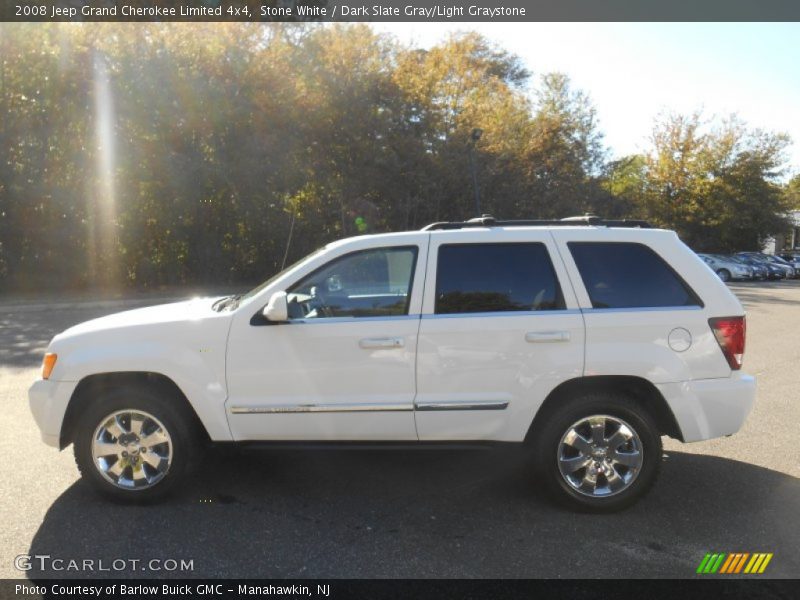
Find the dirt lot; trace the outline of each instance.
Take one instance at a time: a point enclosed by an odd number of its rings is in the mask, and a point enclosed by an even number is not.
[[[685,446],[669,439],[661,479],[647,499],[624,513],[601,517],[568,513],[540,499],[517,454],[501,451],[216,451],[179,496],[155,507],[128,507],[101,501],[79,482],[70,451],[59,452],[42,444],[28,408],[26,390],[36,375],[43,351],[52,334],[80,321],[149,302],[145,299],[98,302],[34,302],[0,305],[0,401],[5,409],[0,424],[0,577],[69,576],[438,577],[690,577],[705,552],[774,552],[774,557],[764,577],[800,576],[800,447],[796,430],[800,425],[800,282],[731,286],[749,310],[745,369],[759,377],[757,408],[739,435]],[[28,554],[67,559],[126,560],[122,572],[18,571],[14,566],[15,556]],[[153,571],[141,565],[152,559],[193,560],[192,571]]]

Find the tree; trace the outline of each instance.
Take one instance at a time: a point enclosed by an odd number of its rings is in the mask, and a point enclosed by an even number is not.
[[[251,284],[316,248],[341,236],[417,228],[433,221],[474,217],[468,146],[474,127],[485,132],[474,148],[483,209],[501,218],[557,218],[587,212],[609,217],[644,218],[678,230],[690,244],[711,249],[756,248],[765,236],[781,230],[786,209],[798,206],[798,179],[783,185],[785,136],[751,130],[734,119],[714,128],[696,115],[663,117],[656,126],[650,153],[608,162],[594,108],[587,93],[575,88],[564,74],[544,74],[534,79],[519,58],[476,33],[457,34],[428,49],[405,45],[364,25],[309,26],[293,24],[97,24],[0,24],[0,289],[50,290],[85,287]]]
[[[687,243],[697,250],[714,251],[756,250],[761,248],[767,237],[786,228],[787,204],[779,184],[785,159],[784,151],[790,140],[784,135],[749,129],[734,116],[711,129],[703,122],[699,113],[691,115],[667,115],[657,123],[653,136],[654,149],[647,162],[648,189],[645,195],[646,213],[655,223],[676,229]]]
[[[789,208],[796,210],[800,210],[800,175],[795,175],[786,185],[785,190],[786,202]]]
[[[602,135],[598,130],[595,110],[586,94],[572,88],[569,78],[561,73],[544,74],[536,91],[535,113],[523,160],[527,166],[526,175],[530,187],[523,202],[531,217],[553,218],[582,213],[593,209],[594,178],[599,175],[606,154],[602,144]]]

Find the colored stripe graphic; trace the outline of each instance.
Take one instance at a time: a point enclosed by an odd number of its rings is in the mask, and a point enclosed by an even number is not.
[[[726,554],[725,553],[721,553],[712,567],[710,571],[712,574],[717,572],[723,561],[726,556]]]
[[[734,572],[739,573],[742,569],[745,563],[745,562],[749,556],[749,553],[744,553],[741,557],[738,563]]]
[[[697,569],[696,573],[700,574],[704,572],[704,569],[709,560],[711,556],[712,555],[707,553],[701,562]]]
[[[725,561],[722,566],[719,572],[722,573],[728,573],[731,566],[735,561],[737,554],[731,553]]]
[[[768,553],[762,563],[758,572],[759,574],[763,573],[766,568],[766,567],[771,560],[773,556],[773,553]]]
[[[750,573],[757,569],[760,564],[761,560],[763,559],[763,555],[759,553],[755,553],[752,557],[745,568],[743,573]]]
[[[697,568],[696,573],[701,574],[737,574],[741,573],[750,574],[759,574],[763,573],[774,555],[773,553],[732,553],[728,554],[724,553],[707,553],[705,555]]]
[[[726,556],[726,553],[715,553],[713,554],[706,554],[703,560],[697,569],[697,573],[711,574],[716,573]]]

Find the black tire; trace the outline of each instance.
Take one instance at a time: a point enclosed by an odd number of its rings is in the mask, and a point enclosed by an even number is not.
[[[563,399],[558,407],[546,414],[533,432],[534,467],[538,479],[543,483],[545,491],[559,505],[583,512],[606,513],[618,511],[629,507],[647,493],[657,478],[662,460],[662,444],[658,429],[651,415],[635,400],[627,396],[601,392],[584,394],[577,397]],[[642,462],[637,474],[631,478],[631,482],[621,490],[604,496],[589,496],[574,489],[562,474],[559,465],[559,455],[562,437],[575,424],[586,418],[595,415],[608,416],[622,421],[638,435]],[[600,477],[598,481],[607,481]],[[576,474],[580,477],[580,469]]]
[[[719,277],[723,282],[727,282],[731,280],[731,272],[726,269],[721,269],[717,271],[717,273]]]
[[[177,489],[181,482],[193,468],[203,449],[199,433],[192,417],[174,397],[160,388],[141,385],[127,385],[99,392],[80,417],[77,424],[73,441],[75,460],[83,479],[102,495],[112,500],[130,503],[147,503],[161,499]],[[127,410],[142,411],[156,418],[170,436],[171,461],[159,480],[149,486],[140,488],[122,488],[105,477],[95,462],[92,452],[92,445],[96,431],[114,413]]]

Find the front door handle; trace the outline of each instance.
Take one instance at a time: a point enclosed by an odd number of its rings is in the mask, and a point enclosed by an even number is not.
[[[386,338],[364,338],[359,341],[359,346],[364,349],[374,349],[381,348],[385,349],[396,348],[402,348],[404,345],[404,339],[399,337],[388,337]]]
[[[566,342],[570,340],[570,331],[537,331],[535,332],[529,332],[525,334],[525,341],[531,343],[545,343]]]

